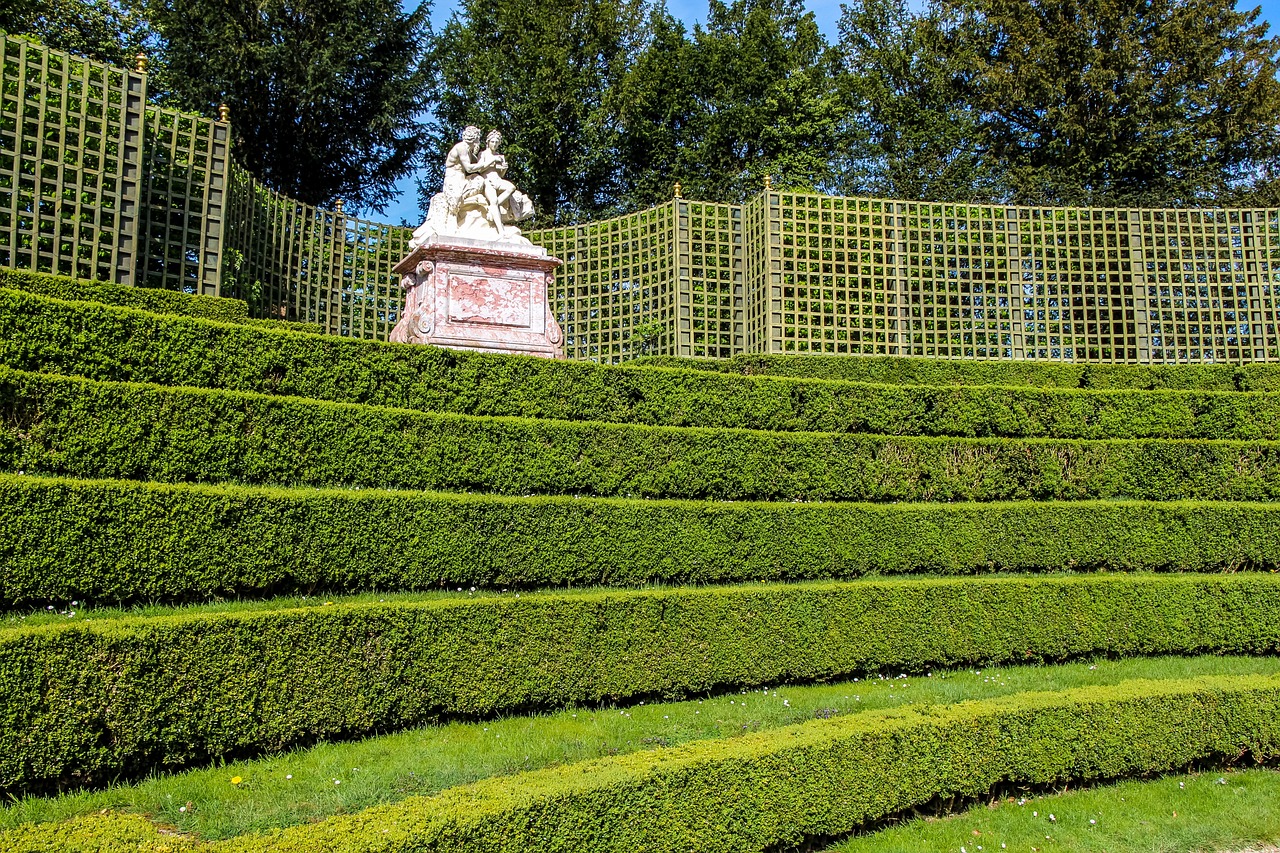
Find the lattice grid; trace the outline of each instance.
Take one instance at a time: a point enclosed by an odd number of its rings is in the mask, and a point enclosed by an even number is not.
[[[241,168],[232,163],[223,293],[246,299],[256,315],[316,323],[335,335],[385,339],[396,322],[402,296],[392,268],[406,253],[412,229],[366,221],[298,202],[266,188]]]
[[[677,244],[675,201],[651,209],[605,221],[562,228],[531,231],[526,236],[565,262],[555,275],[548,297],[563,331],[566,357],[612,364],[641,355],[677,355],[677,326],[676,264],[672,248]]]
[[[742,208],[734,205],[679,201],[678,291],[679,295],[679,355],[726,358],[743,351],[744,341],[742,326],[744,275]]]
[[[222,238],[229,157],[229,127],[228,123],[160,108],[146,109],[145,183],[140,227],[141,253],[138,282],[146,286],[218,296],[222,255]]]
[[[146,76],[74,57],[16,37],[3,37],[3,79],[0,83],[0,266],[123,283],[134,282],[143,112],[146,95]]]

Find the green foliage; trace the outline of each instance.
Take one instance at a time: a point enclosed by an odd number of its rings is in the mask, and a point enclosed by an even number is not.
[[[821,504],[693,502],[442,494],[385,491],[288,489],[63,480],[0,475],[0,528],[7,550],[0,606],[90,601],[187,601],[299,591],[425,590],[446,586],[507,588],[838,578],[910,573],[957,575],[994,571],[1223,571],[1280,569],[1280,506],[1274,504],[1109,502],[954,504]]]
[[[440,414],[237,392],[106,383],[0,370],[0,469],[32,473],[185,482],[219,482],[431,489],[522,495],[537,494],[777,500],[927,501],[1110,498],[1280,500],[1280,445],[1272,443],[1159,441],[1069,441],[895,437],[833,433],[781,433]]]
[[[911,385],[983,385],[1105,389],[1235,391],[1280,391],[1280,367],[1263,363],[1144,365],[1063,363],[1028,361],[988,361],[914,358],[891,356],[853,356],[741,354],[729,359],[702,359],[659,356],[649,356],[631,361],[631,365],[705,370],[748,375],[766,375],[854,382]]]
[[[138,14],[132,3],[115,0],[0,0],[0,31],[12,34],[29,36],[50,47],[120,67],[134,67],[137,54],[144,49],[151,33],[147,24]]]
[[[416,117],[426,106],[431,77],[423,62],[430,34],[427,2],[405,13],[397,0],[310,0],[224,3],[219,0],[144,0],[147,15],[159,34],[163,67],[154,84],[172,105],[211,115],[221,102],[230,105],[236,159],[272,188],[308,204],[329,204],[341,198],[353,206],[380,209],[393,197],[395,183],[416,165],[421,147]]]
[[[607,94],[650,37],[646,25],[656,6],[651,0],[553,0],[531,3],[521,0],[464,0],[437,39],[434,58],[439,76],[432,149],[439,152],[428,163],[436,169],[421,187],[423,209],[439,185],[440,160],[468,123],[502,130],[511,167],[508,177],[531,197],[544,220],[572,221],[608,207],[616,190],[616,129],[602,106]]]
[[[302,335],[74,303],[9,292],[0,294],[0,362],[23,369],[62,372],[95,378],[249,390],[432,411],[681,426],[732,426],[771,430],[992,437],[1272,439],[1280,436],[1280,396],[1273,394],[1156,390],[1140,394],[1108,390],[1039,388],[893,386],[762,376],[737,376],[706,371],[604,366]],[[22,382],[50,383],[30,377]]]
[[[691,47],[691,87],[699,107],[689,121],[681,174],[691,198],[737,202],[757,193],[767,175],[782,189],[811,189],[828,185],[832,173],[831,148],[841,128],[842,113],[833,89],[834,58],[813,17],[800,0],[711,0],[706,25],[695,27]]]
[[[1280,158],[1280,41],[1268,35],[1259,10],[1238,11],[1233,0],[1160,0],[1139,4],[1102,0],[1080,3],[1063,0],[954,0],[955,18],[950,27],[952,62],[967,71],[971,102],[981,114],[982,140],[1003,173],[1015,200],[1025,203],[1165,206],[1203,202],[1257,177],[1258,170]]]
[[[944,28],[944,14],[937,4],[928,5],[918,14],[912,12],[906,0],[858,0],[843,6],[839,24],[841,65],[837,78],[842,104],[856,120],[856,135],[837,152],[842,167],[835,185],[844,194],[938,201],[977,201],[1001,197],[1000,166],[981,142],[979,114],[964,92],[965,73],[949,53]]]
[[[222,322],[249,323],[246,303],[239,300],[75,279],[68,277],[21,270],[0,270],[0,287],[37,294],[62,300],[92,302],[131,308],[154,313],[198,317]]]
[[[1279,640],[1273,615],[1280,602],[1280,579],[1265,576],[1144,576],[939,580],[485,597],[471,600],[344,604],[274,610],[211,612],[0,629],[0,789],[11,793],[56,784],[87,784],[120,774],[181,766],[233,753],[276,751],[306,739],[405,727],[447,715],[491,715],[505,710],[651,695],[678,696],[724,687],[839,677],[886,667],[1055,659],[1082,654],[1108,654],[1273,651]]]
[[[938,799],[979,794],[1002,782],[1031,785],[1163,772],[1197,761],[1246,754],[1269,758],[1280,751],[1280,688],[1275,677],[1249,676],[1125,683],[1058,693],[1033,693],[950,706],[906,709],[813,721],[777,730],[494,779],[267,835],[253,835],[197,847],[215,853],[297,853],[314,850],[420,849],[521,852],[535,848],[605,851],[730,851],[778,849],[815,836],[842,834],[875,819]],[[0,836],[10,849],[34,852],[46,827],[33,825]],[[107,817],[103,827],[127,836],[128,850],[140,849],[127,819]],[[74,824],[79,831],[94,818]]]

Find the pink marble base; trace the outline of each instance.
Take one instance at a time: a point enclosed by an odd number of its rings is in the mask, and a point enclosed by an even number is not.
[[[429,344],[457,349],[563,358],[562,333],[549,307],[547,293],[556,268],[563,263],[538,247],[433,237],[393,267],[407,293],[402,316],[389,337],[392,342]]]

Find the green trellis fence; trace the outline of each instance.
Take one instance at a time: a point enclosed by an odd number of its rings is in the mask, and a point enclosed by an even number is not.
[[[1280,361],[1280,210],[1060,208],[944,204],[784,192],[768,187],[741,206],[675,199],[654,208],[604,221],[528,233],[564,262],[550,293],[570,357],[616,363],[645,353],[722,358],[743,352],[816,353],[1131,363]],[[148,105],[146,72],[115,68],[56,51],[20,37],[4,36],[0,105],[0,266],[245,299],[255,315],[315,322],[334,334],[384,339],[396,320],[401,297],[392,267],[405,253],[410,230],[299,203],[265,187],[232,160],[229,122]]]

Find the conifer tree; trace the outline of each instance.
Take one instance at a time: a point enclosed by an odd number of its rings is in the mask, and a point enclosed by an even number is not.
[[[161,39],[162,70],[154,79],[169,104],[210,114],[224,101],[232,108],[233,156],[271,187],[291,197],[313,204],[329,204],[341,197],[352,208],[380,208],[391,198],[395,181],[412,170],[420,154],[419,115],[427,106],[432,77],[423,61],[429,47],[428,7],[424,4],[405,14],[396,0],[148,0],[147,12]]]

